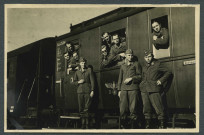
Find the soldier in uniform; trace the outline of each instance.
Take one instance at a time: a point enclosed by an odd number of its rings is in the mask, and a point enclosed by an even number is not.
[[[106,46],[104,45],[102,45],[101,50],[101,68],[106,68],[111,66],[110,61],[108,55],[109,57],[109,54]]]
[[[114,34],[112,37],[112,42],[113,44],[110,51],[109,59],[111,63],[116,63],[117,65],[117,62],[122,61],[125,57],[125,52],[127,48],[126,44],[124,43],[126,42],[121,43],[119,38],[118,34]]]
[[[65,46],[65,51],[64,56],[66,60],[68,60],[72,57],[74,50],[73,51],[73,46],[69,43],[68,42],[65,44],[66,48]]]
[[[120,110],[121,124],[122,128],[126,128],[127,126],[127,117],[128,111],[130,112],[131,124],[132,124],[138,119],[139,109],[139,103],[140,99],[139,94],[140,96],[139,84],[141,80],[141,76],[142,72],[140,64],[136,61],[133,60],[133,52],[131,49],[127,49],[125,53],[125,63],[122,65],[121,65],[119,77],[118,82],[118,95],[120,99]]]
[[[151,128],[151,121],[153,112],[153,108],[156,112],[159,122],[160,122],[159,127],[160,128],[165,128],[165,117],[164,108],[161,97],[160,93],[162,92],[162,85],[166,82],[168,78],[171,74],[158,60],[154,59],[154,56],[152,52],[150,51],[145,51],[145,55],[144,58],[146,62],[146,65],[143,66],[142,71],[142,81],[140,84],[140,88],[142,97],[143,105],[143,113],[145,117],[146,121],[146,129]]]
[[[82,127],[83,129],[88,128],[89,128],[89,111],[89,107],[91,104],[91,98],[93,97],[94,93],[95,82],[93,72],[91,68],[87,68],[86,63],[86,59],[85,59],[81,57],[79,63],[80,61],[80,66],[79,70],[76,71],[74,77],[74,83],[78,86],[77,91],[78,96],[79,110],[80,115],[81,113]]]
[[[73,70],[77,68],[79,65],[79,57],[77,52],[73,52],[73,55],[69,62],[68,67],[68,68],[72,68]]]
[[[153,33],[152,36],[152,42],[155,47],[157,50],[162,49],[167,49],[169,46],[169,36],[168,29],[164,28],[161,27],[161,24],[156,21],[155,20],[152,24]]]
[[[108,52],[110,51],[111,45],[111,35],[107,32],[105,32],[103,33],[101,39],[102,37],[102,45],[105,45]]]

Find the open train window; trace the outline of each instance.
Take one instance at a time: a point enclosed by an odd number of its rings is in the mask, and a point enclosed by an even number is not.
[[[151,38],[150,36],[152,46],[153,48],[153,53],[155,57],[155,58],[159,58],[170,57],[170,53],[169,40],[169,35],[168,20],[168,16],[166,15],[164,16],[152,19],[151,22]]]
[[[78,69],[79,61],[79,51],[80,47],[79,40],[77,39],[75,40],[73,40],[65,43],[65,52],[64,54],[66,69],[68,75],[70,71],[76,71]]]
[[[120,64],[123,63],[124,57],[124,53],[127,48],[126,41],[126,30],[125,28],[114,31],[111,31],[103,32],[101,36],[101,68],[108,68],[113,67],[118,65],[122,65]]]

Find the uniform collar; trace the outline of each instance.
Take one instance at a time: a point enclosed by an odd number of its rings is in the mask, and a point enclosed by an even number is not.
[[[158,32],[155,32],[154,30],[154,35],[158,35],[157,36],[161,34],[161,32],[162,34],[165,29],[166,28],[160,28],[162,29]]]
[[[79,72],[80,70],[83,74],[87,69],[86,66],[83,71],[82,70],[82,68],[80,68],[80,69]]]
[[[119,43],[119,46],[115,44],[114,47],[117,48],[121,48],[121,43]]]
[[[152,66],[155,64],[155,60],[154,60],[149,64],[147,63],[146,65],[147,67]]]
[[[125,64],[126,66],[130,66],[133,65],[133,62],[128,62],[125,58]]]

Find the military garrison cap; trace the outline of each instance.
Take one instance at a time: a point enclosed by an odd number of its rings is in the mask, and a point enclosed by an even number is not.
[[[150,54],[153,54],[151,50],[144,50],[145,57],[146,56]]]
[[[86,59],[82,57],[81,56],[79,62],[86,62]]]
[[[133,54],[133,53],[132,49],[127,49],[125,53],[126,54]]]

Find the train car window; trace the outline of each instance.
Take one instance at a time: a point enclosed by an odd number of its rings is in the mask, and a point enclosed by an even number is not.
[[[110,32],[103,32],[101,36],[101,68],[108,68],[116,66],[122,64],[124,59],[124,53],[127,48],[126,41],[126,30],[125,28]]]
[[[168,16],[167,15],[157,18],[155,18],[151,20],[151,37],[150,37],[153,49],[153,51],[155,58],[159,58],[170,57],[169,36],[168,20]]]
[[[65,64],[66,62],[66,66],[67,74],[69,74],[71,70],[72,71],[76,71],[79,67],[78,68],[79,64],[79,51],[80,47],[79,40],[72,40],[74,41],[66,42],[65,45],[65,50],[64,57],[66,61]]]

